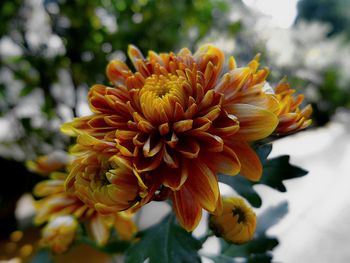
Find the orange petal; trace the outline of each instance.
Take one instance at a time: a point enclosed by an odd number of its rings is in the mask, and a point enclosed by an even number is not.
[[[230,143],[229,147],[236,153],[241,164],[241,167],[240,174],[252,181],[259,181],[262,175],[262,165],[259,158],[255,152],[247,143],[241,142],[232,142],[234,143]]]
[[[142,155],[141,154],[137,155],[136,159],[135,160],[134,165],[137,171],[141,173],[142,172],[150,171],[155,169],[158,168],[161,163],[163,159],[163,152],[164,154],[163,148],[162,150],[152,157],[145,157]]]
[[[198,65],[198,69],[203,73],[208,76],[210,75],[210,79],[209,83],[205,83],[207,84],[205,88],[206,90],[212,86],[216,81],[222,69],[224,61],[224,55],[222,51],[213,45],[208,44],[200,47],[193,56],[197,65]]]
[[[216,86],[214,91],[224,94],[225,98],[229,99],[235,95],[243,86],[247,81],[251,75],[251,69],[249,68],[237,68],[224,75]]]
[[[241,168],[241,165],[239,159],[233,150],[228,147],[225,144],[223,151],[219,153],[211,154],[202,154],[206,156],[201,157],[205,163],[207,163],[210,168],[216,172],[214,173],[221,173],[227,175],[234,175],[238,174]]]
[[[123,62],[119,60],[112,60],[108,65],[106,69],[107,76],[110,81],[115,85],[125,85],[125,81],[128,77],[132,75],[132,74],[128,66]]]
[[[221,137],[205,132],[194,130],[193,130],[188,133],[190,134],[196,138],[200,143],[200,146],[208,151],[215,152],[221,152],[223,149],[224,143]]]
[[[180,152],[184,157],[189,158],[195,158],[197,157],[200,150],[200,146],[198,142],[196,140],[192,139],[185,138],[181,138],[175,147],[176,151]]]
[[[162,173],[164,179],[163,184],[168,187],[175,191],[180,189],[186,181],[188,177],[189,173],[189,170],[187,165],[186,164],[182,164],[180,168],[174,169],[172,169],[168,167],[163,167],[165,168],[160,170],[160,173]]]
[[[178,220],[181,225],[189,232],[194,230],[199,223],[202,215],[202,209],[200,205],[196,202],[193,196],[189,190],[184,185],[179,191],[175,191],[172,197],[173,203],[173,207]]]
[[[249,141],[253,141],[265,138],[271,134],[275,129],[278,123],[278,119],[276,115],[269,111],[252,105],[244,104],[232,104],[226,108],[229,113],[234,115],[237,117],[240,124],[240,129],[234,136],[241,139]]]
[[[216,176],[210,168],[205,163],[198,161],[191,163],[191,173],[187,179],[186,184],[187,189],[189,190],[197,201],[202,207],[212,213],[216,208],[217,201],[219,196],[219,192],[218,183]]]

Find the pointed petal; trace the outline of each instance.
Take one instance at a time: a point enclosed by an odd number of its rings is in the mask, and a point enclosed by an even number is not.
[[[259,158],[255,152],[247,143],[241,142],[235,142],[229,145],[229,147],[236,153],[241,164],[241,167],[240,174],[252,181],[259,181],[262,175],[262,165]]]
[[[191,193],[184,185],[179,191],[175,191],[172,198],[173,202],[173,207],[178,220],[181,225],[189,232],[194,230],[199,223],[202,215],[202,209],[200,205],[196,202]]]
[[[191,164],[191,173],[187,179],[186,184],[185,184],[187,188],[192,194],[197,201],[202,207],[212,213],[216,208],[217,201],[219,196],[219,192],[218,183],[216,176],[210,168],[205,163],[198,160]]]

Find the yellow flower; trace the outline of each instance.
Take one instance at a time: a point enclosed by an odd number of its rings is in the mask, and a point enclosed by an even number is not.
[[[107,75],[113,87],[94,85],[89,92],[89,102],[93,115],[79,118],[62,126],[62,131],[72,136],[78,136],[73,152],[79,156],[84,156],[72,164],[67,188],[82,193],[81,199],[104,212],[118,211],[135,206],[139,207],[151,200],[170,198],[179,221],[184,228],[191,232],[198,224],[203,208],[211,213],[215,211],[221,200],[218,185],[217,174],[235,175],[239,173],[251,180],[258,181],[262,173],[262,166],[258,157],[250,146],[252,142],[266,138],[274,131],[278,124],[279,102],[274,94],[265,91],[267,69],[258,70],[258,57],[254,58],[247,67],[237,68],[235,60],[230,57],[227,74],[221,74],[224,64],[224,56],[222,51],[211,45],[204,45],[193,55],[186,47],[176,55],[172,53],[157,53],[150,51],[146,59],[135,46],[129,46],[128,54],[137,72],[132,72],[126,64],[118,60],[111,61],[107,67]],[[111,181],[109,172],[115,160],[122,160],[129,169],[128,176],[121,175],[124,183],[128,177],[127,188],[130,195],[123,191],[124,187]],[[95,176],[99,182],[94,184]]]
[[[56,217],[50,220],[48,224],[43,228],[42,235],[41,243],[43,246],[47,246],[55,253],[60,254],[66,252],[75,239],[78,226],[78,222],[73,218],[75,217],[67,215],[63,216]]]
[[[135,208],[148,200],[141,197],[146,197],[146,187],[139,177],[137,173],[133,168],[130,158],[118,155],[113,152],[113,147],[104,151],[98,152],[92,148],[99,144],[98,140],[86,134],[84,134],[79,137],[77,146],[72,149],[72,153],[77,153],[77,157],[70,166],[70,174],[66,181],[66,188],[68,192],[73,194],[90,207],[102,214],[108,215],[108,214],[126,210],[131,207]]]
[[[277,85],[275,92],[276,96],[280,103],[280,109],[278,113],[279,123],[276,129],[275,133],[282,135],[293,133],[306,128],[312,123],[310,117],[312,113],[312,109],[311,105],[307,105],[302,109],[298,108],[304,99],[304,95],[300,94],[296,96],[293,96],[296,91],[293,89],[291,89],[289,84],[283,81]]]
[[[68,174],[56,172],[51,175],[50,179],[38,183],[35,187],[33,191],[36,196],[43,198],[35,202],[36,210],[36,215],[33,221],[37,224],[42,224],[61,216],[72,215],[81,223],[85,223],[87,227],[87,232],[99,245],[103,245],[107,243],[110,236],[110,231],[113,225],[121,239],[131,239],[137,230],[136,226],[132,219],[132,214],[124,212],[116,213],[106,216],[99,214],[94,208],[90,207],[73,194],[65,192],[64,184]]]
[[[242,198],[236,197],[229,198],[223,198],[223,209],[221,215],[210,215],[210,227],[216,235],[221,237],[230,242],[237,244],[242,244],[247,242],[253,238],[255,232],[256,226],[256,216],[252,209],[246,204]]]

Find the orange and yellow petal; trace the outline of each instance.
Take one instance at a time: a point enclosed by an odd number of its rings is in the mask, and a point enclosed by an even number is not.
[[[75,240],[76,235],[78,227],[78,222],[71,216],[66,216],[56,217],[51,220],[44,228],[42,232],[41,245],[48,247],[55,253],[60,254],[66,252]]]
[[[172,198],[174,211],[181,226],[189,232],[195,229],[199,223],[202,215],[202,208],[200,204],[196,202],[190,190],[184,185],[180,190],[173,192]]]

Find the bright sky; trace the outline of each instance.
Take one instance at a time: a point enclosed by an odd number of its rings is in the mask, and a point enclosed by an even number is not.
[[[286,28],[291,26],[293,22],[297,12],[296,6],[298,0],[243,0],[244,3],[253,8],[257,9],[263,13],[272,17],[272,22],[277,26],[281,27]]]

